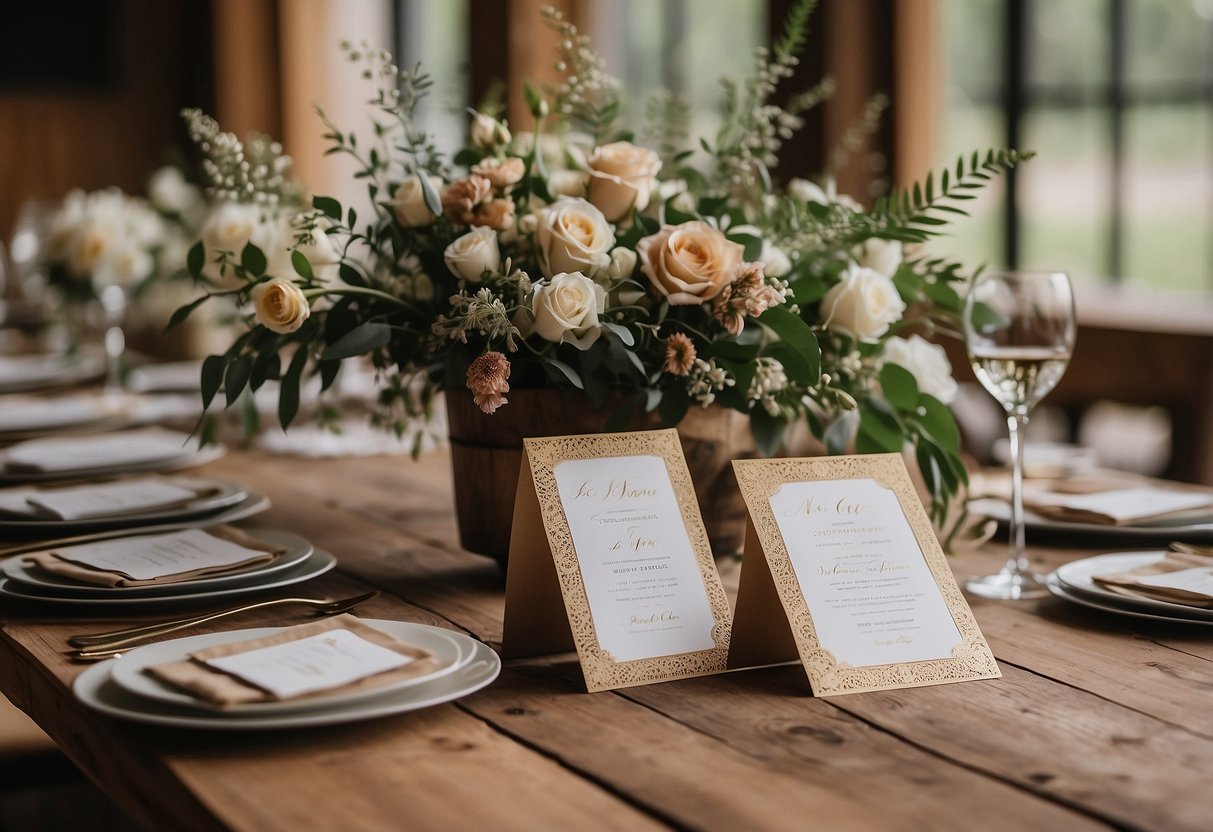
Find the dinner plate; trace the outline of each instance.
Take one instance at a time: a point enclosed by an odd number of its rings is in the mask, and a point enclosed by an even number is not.
[[[1069,590],[1052,575],[1045,580],[1047,590],[1055,596],[1079,605],[1109,613],[1131,617],[1175,624],[1192,625],[1209,627],[1213,625],[1213,620],[1175,617],[1122,606],[1116,606],[1102,602],[1084,594]]]
[[[108,595],[103,596],[67,595],[24,584],[8,579],[0,580],[0,597],[42,604],[100,607],[119,606],[124,609],[132,607],[183,606],[205,601],[245,596],[304,582],[327,572],[336,566],[336,557],[317,548],[312,554],[296,565],[268,576],[271,580],[256,580],[257,576],[245,577],[244,581],[235,585],[219,587],[210,590],[135,596],[125,595],[118,596]]]
[[[1025,509],[1025,525],[1028,530],[1068,536],[1079,536],[1086,538],[1116,539],[1128,543],[1164,543],[1176,540],[1195,542],[1213,542],[1213,516],[1194,518],[1190,515],[1184,518],[1160,519],[1135,525],[1120,526],[1060,521],[1045,518]],[[1006,502],[992,498],[983,498],[969,502],[968,509],[971,513],[993,519],[1004,525],[1010,521],[1010,507]]]
[[[255,582],[298,565],[312,555],[314,548],[308,540],[292,533],[259,529],[249,534],[253,537],[286,547],[287,551],[271,562],[255,565],[236,572],[179,582],[150,586],[111,587],[86,584],[61,577],[25,563],[20,555],[0,563],[0,572],[18,585],[61,596],[104,598],[119,598],[178,595]],[[133,533],[130,537],[145,536]]]
[[[441,664],[438,670],[428,675],[402,680],[382,687],[306,697],[284,701],[250,703],[219,709],[174,688],[144,671],[149,666],[184,660],[193,652],[223,644],[254,639],[280,632],[282,627],[258,628],[207,634],[151,644],[131,650],[113,663],[111,679],[126,691],[152,700],[216,713],[224,717],[289,713],[342,706],[432,681],[457,671],[472,660],[476,642],[469,637],[436,627],[408,622],[363,619],[365,623],[412,645],[430,650]]]
[[[1125,606],[1164,615],[1213,621],[1213,609],[1205,609],[1157,599],[1124,595],[1107,589],[1093,580],[1095,576],[1121,573],[1156,563],[1166,556],[1166,551],[1113,553],[1085,558],[1064,565],[1058,568],[1054,574],[1063,588],[1073,593],[1091,597],[1094,601],[1111,606]]]
[[[477,641],[471,661],[447,676],[409,688],[384,694],[347,705],[298,712],[267,715],[227,715],[152,701],[128,692],[113,681],[111,672],[118,662],[112,660],[90,667],[76,677],[72,690],[84,705],[106,715],[140,723],[207,730],[243,731],[313,727],[360,721],[408,712],[459,699],[483,688],[495,680],[501,669],[500,659],[492,649]]]
[[[206,491],[193,500],[177,506],[109,516],[78,519],[59,519],[43,516],[26,516],[14,514],[0,514],[0,534],[11,532],[27,535],[37,534],[50,537],[64,536],[91,530],[132,527],[197,517],[234,506],[247,498],[250,494],[244,486],[225,480],[182,478],[180,482],[183,486]]]
[[[110,477],[136,473],[179,470],[205,464],[222,457],[227,450],[222,444],[200,448],[183,448],[181,453],[133,463],[117,464],[50,471],[12,471],[2,468],[6,451],[0,451],[0,485],[51,482],[65,480]]]
[[[108,423],[123,416],[126,410],[121,402],[109,400],[102,396],[91,394],[67,394],[58,396],[41,398],[29,397],[16,397],[6,400],[0,410],[0,441],[10,442],[24,437],[91,428]]]
[[[142,365],[132,369],[127,378],[127,385],[131,390],[142,393],[192,393],[197,394],[200,389],[200,379],[201,361],[184,361]]]
[[[97,377],[104,372],[104,355],[98,352],[88,351],[75,355],[53,354],[38,354],[0,357],[0,393],[23,392],[76,383]]]

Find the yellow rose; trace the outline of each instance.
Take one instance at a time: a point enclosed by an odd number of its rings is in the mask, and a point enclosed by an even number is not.
[[[392,205],[396,218],[401,226],[407,228],[423,227],[431,224],[437,219],[437,215],[430,211],[425,202],[423,187],[417,174],[411,176],[401,183],[394,192]],[[442,186],[441,181],[435,177],[428,178],[436,193],[440,193]]]
[[[551,277],[560,273],[577,272],[591,275],[610,264],[609,251],[614,243],[614,235],[610,225],[600,211],[586,200],[574,198],[562,198],[538,212],[539,224],[535,236],[539,264],[545,276]]]
[[[570,343],[580,350],[588,349],[602,334],[598,316],[605,310],[605,289],[579,272],[557,274],[548,281],[537,283],[532,290],[532,309],[534,317],[531,331],[549,341]]]
[[[714,298],[736,275],[737,267],[742,261],[744,246],[727,239],[723,233],[702,221],[689,221],[676,226],[666,226],[653,235],[641,239],[637,246],[642,271],[648,276],[653,287],[673,305],[695,305]]]
[[[888,330],[890,325],[900,319],[906,307],[891,279],[872,269],[852,264],[843,274],[839,282],[830,288],[822,300],[821,311],[827,329],[847,335],[859,341],[873,343]]]
[[[298,330],[311,314],[309,302],[300,287],[289,281],[275,278],[255,286],[250,294],[258,322],[273,332],[284,334]]]
[[[611,222],[617,222],[628,216],[632,210],[643,210],[648,206],[662,162],[654,151],[621,141],[597,147],[586,161],[589,171],[589,199]]]

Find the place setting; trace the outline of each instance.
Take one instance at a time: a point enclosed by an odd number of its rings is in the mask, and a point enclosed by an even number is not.
[[[1213,625],[1213,549],[1176,543],[1166,551],[1139,551],[1108,553],[1073,561],[1060,567],[1046,578],[1048,592],[1068,602],[1109,613],[1156,621],[1209,627]]]
[[[346,723],[408,712],[464,697],[490,684],[500,672],[500,659],[490,647],[462,633],[424,624],[382,619],[360,619],[346,612],[323,619],[289,627],[253,628],[179,638],[134,648],[119,658],[94,665],[78,675],[72,687],[77,698],[87,706],[109,716],[142,723],[209,730],[236,731],[295,728]],[[360,601],[375,595],[370,593],[353,600]]]
[[[0,566],[0,597],[29,603],[119,609],[191,605],[261,593],[302,583],[334,569],[337,558],[294,533],[266,529],[244,530],[226,524],[206,528],[180,528],[169,531],[146,530],[126,532],[110,539],[69,545],[41,543],[29,547],[32,551],[8,557]]]
[[[75,353],[35,353],[19,355],[0,356],[0,394],[19,393],[81,383],[100,377],[105,370],[105,356],[100,350],[86,349]]]
[[[0,451],[0,485],[47,482],[116,476],[143,472],[177,470],[201,465],[219,458],[226,452],[223,445],[199,447],[195,438],[186,433],[153,426],[109,433],[42,437],[18,443]]]

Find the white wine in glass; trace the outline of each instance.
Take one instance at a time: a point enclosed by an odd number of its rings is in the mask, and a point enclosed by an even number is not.
[[[992,598],[1017,599],[1039,597],[1047,593],[1041,577],[1030,571],[1024,549],[1023,484],[1023,436],[1031,409],[1058,384],[1068,365],[1075,340],[1076,329],[1073,296],[1069,278],[1062,272],[1011,271],[982,273],[975,281],[966,300],[963,320],[967,353],[979,381],[1003,407],[1007,415],[1012,471],[1010,558],[1001,573],[969,580],[965,587],[975,595]]]

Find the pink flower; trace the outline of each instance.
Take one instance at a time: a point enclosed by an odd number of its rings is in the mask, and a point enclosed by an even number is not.
[[[471,363],[466,374],[467,388],[472,392],[475,403],[485,414],[491,414],[508,401],[503,394],[510,391],[508,380],[511,370],[510,363],[502,353],[493,351],[481,355]]]

